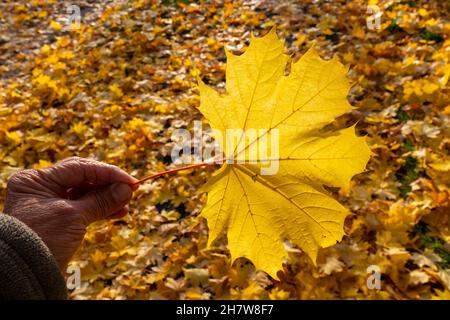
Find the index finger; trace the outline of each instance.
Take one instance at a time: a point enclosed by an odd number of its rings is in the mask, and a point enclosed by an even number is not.
[[[137,180],[121,169],[115,166],[90,159],[81,158],[77,157],[73,157],[62,161],[49,168],[42,169],[48,179],[60,186],[68,188],[77,186],[88,183],[99,185],[103,185],[120,182],[128,184],[134,184]]]

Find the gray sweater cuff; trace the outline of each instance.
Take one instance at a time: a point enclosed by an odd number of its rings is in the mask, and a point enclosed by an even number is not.
[[[42,240],[28,226],[16,219],[5,214],[0,214],[0,299],[16,300],[29,299],[67,299],[67,293],[65,281],[61,274],[55,259]]]

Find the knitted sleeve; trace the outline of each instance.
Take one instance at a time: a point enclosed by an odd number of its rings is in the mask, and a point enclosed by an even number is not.
[[[63,277],[53,256],[42,240],[27,226],[18,220],[5,214],[0,214],[0,299],[14,300],[35,299],[67,299],[66,285]]]

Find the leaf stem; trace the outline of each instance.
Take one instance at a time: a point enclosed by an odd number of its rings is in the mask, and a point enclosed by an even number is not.
[[[154,174],[143,178],[132,184],[132,186],[136,186],[141,184],[149,180],[155,179],[161,176],[191,169],[196,168],[208,166],[219,164],[221,164],[225,161],[222,159],[218,160],[205,162],[200,163],[172,169]]]

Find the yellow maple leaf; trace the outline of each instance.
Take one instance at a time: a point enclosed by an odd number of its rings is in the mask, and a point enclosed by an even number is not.
[[[52,162],[46,160],[40,159],[39,158],[39,162],[33,165],[33,168],[36,169],[40,169],[50,167],[52,164]]]
[[[61,24],[55,21],[50,21],[50,27],[55,31],[61,31],[62,27]]]
[[[109,89],[113,94],[115,97],[120,98],[124,95],[124,94],[120,87],[115,83],[111,85],[109,85]]]
[[[290,295],[290,293],[279,288],[275,287],[276,288],[273,288],[269,294],[269,299],[272,300],[285,300],[289,299]]]
[[[20,133],[21,132],[16,131],[10,132],[6,130],[4,130],[7,141],[15,145],[20,144],[22,141],[22,137]]]
[[[77,135],[81,137],[84,137],[87,132],[89,131],[89,127],[81,121],[79,121],[75,123],[71,126],[71,131],[72,131]]]
[[[352,108],[346,98],[350,85],[346,77],[347,69],[335,59],[328,61],[323,61],[312,47],[298,62],[292,64],[290,74],[284,75],[288,56],[284,54],[284,47],[273,28],[267,35],[261,38],[252,37],[249,47],[240,57],[227,52],[226,94],[220,94],[199,80],[200,100],[200,110],[213,128],[226,137],[228,129],[242,129],[236,148],[228,148],[226,143],[219,143],[228,159],[201,190],[208,193],[208,201],[201,214],[208,220],[209,234],[209,245],[222,234],[227,234],[229,248],[233,261],[240,257],[247,257],[260,269],[277,279],[277,271],[281,269],[283,260],[287,255],[283,242],[287,240],[299,246],[315,261],[319,248],[335,244],[344,235],[343,224],[348,211],[328,194],[323,185],[348,188],[352,176],[364,170],[370,155],[370,151],[363,137],[356,137],[353,127],[330,133],[324,133],[320,131],[324,126]],[[266,138],[275,136],[276,131],[278,136],[277,145],[279,152],[277,159],[264,157],[254,151]],[[270,161],[276,161],[279,167],[276,174],[261,174]],[[246,131],[254,128],[260,129],[252,139],[243,138]],[[244,156],[245,164],[234,161]],[[274,149],[275,145],[270,141],[268,149]]]

